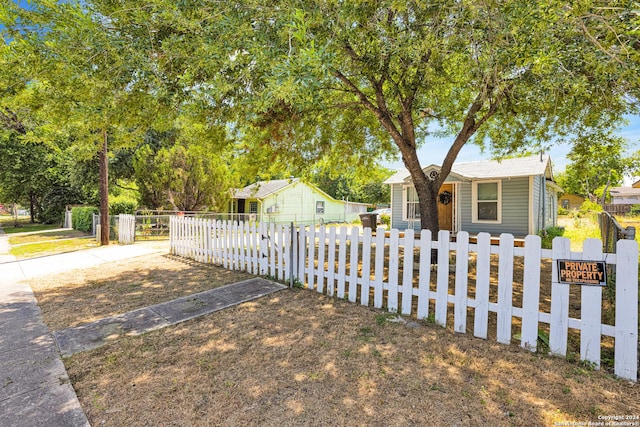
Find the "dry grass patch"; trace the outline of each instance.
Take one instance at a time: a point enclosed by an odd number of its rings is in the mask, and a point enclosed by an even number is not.
[[[434,325],[424,324],[415,329],[390,321],[389,315],[376,310],[320,295],[309,290],[289,290],[173,327],[136,337],[128,337],[91,352],[77,354],[65,361],[73,384],[92,425],[120,426],[299,425],[476,425],[511,426],[552,425],[557,421],[598,421],[598,415],[640,414],[640,390],[637,386],[559,359],[533,354],[514,346],[505,346],[457,334]]]
[[[125,312],[243,280],[254,277],[245,273],[226,270],[210,265],[206,265],[167,255],[155,254],[106,264],[90,268],[33,280],[28,283],[34,291],[45,321],[51,330],[57,330],[78,325]]]

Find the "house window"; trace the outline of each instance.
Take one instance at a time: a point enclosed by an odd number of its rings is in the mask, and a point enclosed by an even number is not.
[[[562,202],[562,208],[568,210],[570,207],[570,201],[567,199],[562,199],[561,204]]]
[[[403,218],[406,222],[406,220],[415,220],[420,219],[420,214],[419,203],[417,193],[414,186],[405,187],[404,196],[404,213]]]
[[[496,223],[501,223],[501,181],[483,181],[473,183],[472,197],[473,199],[473,222]]]
[[[252,214],[256,214],[258,211],[258,202],[256,201],[251,201],[249,204],[249,213]]]
[[[317,201],[316,204],[316,214],[324,214],[325,212],[325,202],[323,201]]]

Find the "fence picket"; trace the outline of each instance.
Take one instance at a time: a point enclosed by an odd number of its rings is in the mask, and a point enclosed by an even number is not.
[[[521,341],[521,347],[529,350],[535,352],[537,348],[540,289],[541,255],[541,240],[540,236],[530,235],[525,238],[524,272],[523,283],[522,322]]]
[[[636,241],[630,240],[619,240],[616,246],[617,255],[616,276],[615,337],[615,361],[614,372],[618,376],[636,381],[638,373],[638,255],[638,245]]]
[[[383,303],[383,278],[384,264],[385,242],[385,228],[377,228],[375,242],[376,249],[375,253],[374,278],[374,308],[381,308]]]
[[[280,281],[284,279],[284,255],[285,251],[284,240],[284,229],[282,225],[278,225],[276,228],[276,233],[277,247],[276,245],[277,259],[276,261],[277,265],[277,277]]]
[[[556,355],[565,356],[567,348],[569,295],[569,285],[558,283],[558,268],[556,260],[570,258],[570,242],[568,238],[554,237],[552,244],[553,259],[552,266],[551,312],[549,344],[551,353]]]
[[[357,227],[352,227],[350,239],[349,238],[350,243],[349,270],[349,284],[347,292],[349,301],[352,302],[356,302],[358,293],[358,268],[359,260],[358,256],[359,240],[359,231]]]
[[[479,233],[477,237],[476,266],[476,283],[475,302],[474,325],[474,336],[483,339],[487,339],[488,335],[488,322],[489,304],[491,253],[490,247],[491,245],[491,236],[487,233]]]
[[[371,228],[363,228],[362,245],[362,250],[361,295],[361,304],[365,306],[369,305],[370,286],[371,274],[371,258],[372,236]]]
[[[462,231],[456,237],[456,252],[455,289],[454,328],[455,332],[462,333],[466,332],[468,290],[468,269],[469,247],[469,233]]]
[[[268,236],[269,252],[269,270],[268,274],[272,277],[277,277],[276,266],[276,252],[277,244],[276,239],[275,224],[271,223],[269,226]]]
[[[317,292],[324,293],[325,283],[325,270],[324,263],[325,265],[326,243],[326,226],[320,226],[318,234],[318,257],[317,280]]]
[[[260,260],[259,251],[259,244],[260,244],[258,223],[251,223],[251,235],[252,257],[252,270],[251,270],[253,274],[259,274],[259,258]]]
[[[447,320],[448,289],[449,283],[449,231],[445,230],[440,230],[438,234],[438,248],[437,263],[438,267],[437,276],[436,301],[435,308],[435,321],[437,325],[446,326]]]
[[[268,274],[268,254],[269,256],[268,247],[268,224],[262,222],[259,227],[260,229],[260,237],[259,235],[260,243],[260,262],[260,274],[264,276]]]
[[[328,255],[328,260],[327,289],[327,293],[329,296],[333,296],[335,292],[335,279],[336,239],[336,227],[331,227],[329,228]]]
[[[402,296],[401,313],[404,315],[410,315],[412,310],[414,266],[414,257],[415,233],[413,229],[405,229],[404,244],[403,275],[402,280]]]
[[[298,228],[297,238],[298,242],[298,267],[297,276],[298,280],[302,283],[314,283],[311,281],[305,281],[306,251],[307,246],[306,237],[306,229],[303,225]],[[311,289],[313,288],[313,285],[306,285]]]
[[[399,229],[393,229],[390,231],[389,248],[389,259],[388,278],[387,301],[387,308],[390,312],[394,313],[398,312],[398,284],[399,262]]]
[[[308,271],[307,275],[308,285],[309,290],[314,288],[314,282],[316,273],[315,270],[315,254],[314,256],[315,248],[315,240],[316,242],[315,233],[315,227],[311,225],[308,234]],[[322,270],[324,266],[318,266],[319,270]],[[318,292],[322,292],[320,289],[320,285],[318,285]],[[323,227],[321,225],[321,230]]]
[[[498,286],[497,334],[497,342],[505,344],[509,344],[511,340],[512,318],[513,294],[513,263],[514,241],[513,234],[500,234],[499,255]]]
[[[418,319],[426,319],[429,314],[430,285],[431,265],[431,230],[421,230],[420,237],[420,259],[418,291],[418,300],[417,315]]]
[[[345,298],[346,269],[346,257],[347,235],[347,226],[342,226],[339,230],[338,251],[337,278],[337,298]]]
[[[581,360],[585,360],[591,362],[598,370],[600,366],[601,345],[602,299],[602,288],[599,286],[581,286],[581,321],[582,319],[580,342],[580,350]],[[595,239],[587,239],[583,245],[583,258],[587,260],[603,261],[601,240]]]

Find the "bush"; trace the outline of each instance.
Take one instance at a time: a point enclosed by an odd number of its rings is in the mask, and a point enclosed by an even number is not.
[[[630,210],[629,215],[634,216],[640,216],[640,204],[636,204],[632,206]]]
[[[72,210],[72,224],[74,229],[88,233],[92,232],[93,224],[93,215],[99,213],[99,209],[95,207],[73,207]]]
[[[603,211],[603,210],[602,206],[596,203],[589,200],[585,200],[581,205],[579,211],[579,213],[583,215],[590,212],[599,212]]]
[[[547,249],[552,249],[552,242],[555,237],[563,236],[565,231],[564,227],[553,226],[539,232],[539,234],[542,239],[542,248]]]
[[[565,216],[569,214],[569,210],[561,207],[559,207],[558,210],[558,215],[561,216]]]
[[[385,226],[390,227],[390,219],[391,221],[390,215],[382,214],[380,217],[380,222],[385,225]]]
[[[135,214],[137,206],[137,201],[121,197],[114,197],[109,204],[109,215],[113,216],[121,214]]]

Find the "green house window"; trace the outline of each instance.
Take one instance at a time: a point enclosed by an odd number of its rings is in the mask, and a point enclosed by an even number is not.
[[[501,181],[486,181],[484,182],[473,182],[473,222],[484,222],[501,223]]]

